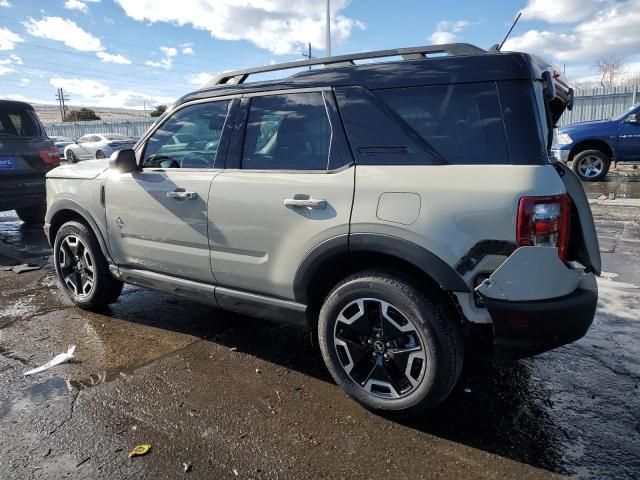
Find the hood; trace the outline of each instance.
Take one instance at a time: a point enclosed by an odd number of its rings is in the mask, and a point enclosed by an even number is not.
[[[109,168],[109,159],[99,159],[95,160],[89,160],[78,163],[62,165],[52,170],[47,173],[47,178],[59,178],[82,179],[93,179]]]
[[[609,124],[613,121],[609,119],[604,119],[602,120],[597,120],[581,122],[563,126],[558,130],[562,133],[564,133],[582,129],[597,128],[607,124]]]

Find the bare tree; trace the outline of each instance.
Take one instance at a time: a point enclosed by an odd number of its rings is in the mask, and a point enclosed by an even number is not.
[[[594,68],[601,74],[600,84],[604,87],[612,87],[618,78],[624,74],[623,59],[616,54],[610,54],[610,55],[599,57],[594,64]]]

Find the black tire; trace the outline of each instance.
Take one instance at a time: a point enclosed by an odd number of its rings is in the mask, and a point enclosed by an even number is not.
[[[81,308],[89,310],[100,309],[111,303],[115,302],[122,290],[123,283],[115,279],[109,271],[108,263],[93,232],[85,224],[75,221],[71,221],[62,225],[56,235],[54,243],[54,262],[56,273],[62,289],[73,302]],[[75,259],[68,262],[63,261],[64,257],[70,258],[73,253],[68,247],[68,241],[74,237],[77,248]],[[80,291],[71,287],[74,283],[84,289],[84,281],[90,277],[92,284],[91,289],[87,291]],[[82,271],[77,270],[76,266],[78,261],[82,264]],[[84,250],[88,251],[88,260],[84,256]],[[69,263],[69,267],[64,267],[64,263]]]
[[[97,150],[96,153],[96,159],[101,159],[105,158],[105,155],[103,151],[99,150]]]
[[[352,397],[372,411],[395,416],[416,416],[439,405],[450,393],[459,378],[463,361],[463,342],[460,325],[457,316],[439,291],[421,291],[397,274],[370,271],[352,275],[337,285],[326,298],[319,315],[318,332],[320,348],[326,364],[334,380]],[[363,315],[346,315],[353,308],[363,313],[379,300],[380,305],[388,304],[386,317],[392,316],[412,332],[408,334],[403,333],[398,337],[393,336],[394,325],[382,327],[380,340],[374,340],[372,352],[361,354],[372,341],[362,327],[376,324]],[[398,362],[398,354],[413,345],[415,349],[419,340],[423,359],[418,359],[418,369],[414,371],[416,359],[403,363]],[[388,376],[388,393],[373,383],[374,372],[379,372],[382,365],[387,374],[400,372],[400,381],[391,380],[395,375]],[[407,371],[414,377],[405,393],[392,385],[402,385],[404,380],[409,380]],[[342,318],[363,319],[348,326],[337,318],[342,313]],[[399,346],[397,338],[411,336],[411,343],[401,342],[405,346]],[[366,372],[368,368],[373,368],[366,377],[361,374],[356,382],[356,371]],[[345,355],[345,346],[336,345],[346,338],[349,354]],[[385,351],[379,351],[381,340]]]
[[[66,160],[71,163],[76,163],[78,160],[76,156],[73,152],[73,151],[69,149],[66,153]]]
[[[599,150],[586,150],[579,153],[573,158],[572,167],[573,170],[582,181],[589,182],[600,181],[606,176],[609,170],[611,161],[609,157],[603,152]]]
[[[46,212],[46,206],[42,204],[42,206],[19,208],[16,209],[17,216],[26,224],[31,225],[43,225]]]

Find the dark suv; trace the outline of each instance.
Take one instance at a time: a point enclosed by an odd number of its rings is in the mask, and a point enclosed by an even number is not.
[[[58,150],[47,136],[31,105],[23,102],[0,100],[0,211],[15,209],[20,219],[27,223],[43,223],[46,208],[45,195],[45,174],[60,163],[60,158]]]

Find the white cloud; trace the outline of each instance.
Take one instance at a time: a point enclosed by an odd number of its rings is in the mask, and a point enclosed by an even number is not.
[[[106,52],[96,52],[96,56],[104,62],[108,63],[123,64],[130,64],[133,62],[125,56],[118,54],[110,54]]]
[[[529,0],[526,7],[522,11],[522,20],[541,20],[550,23],[572,23],[590,18],[601,9],[611,5],[613,2],[610,0]]]
[[[453,22],[447,21],[442,21],[437,24],[436,29],[429,37],[431,42],[435,44],[443,44],[452,43],[457,40],[457,34],[472,24],[469,21],[463,20]]]
[[[629,0],[612,4],[592,15],[586,20],[573,25],[567,31],[543,30],[531,29],[520,35],[510,38],[505,44],[503,50],[522,51],[543,55],[559,62],[593,62],[597,58],[604,55],[613,54],[624,56],[637,54],[640,49],[640,35],[638,34],[640,22],[640,0]],[[561,6],[572,2],[568,0],[564,0],[557,3]]]
[[[160,51],[164,53],[165,56],[159,61],[155,61],[149,60],[145,62],[145,65],[157,68],[162,68],[168,70],[172,68],[173,63],[173,59],[177,54],[178,52],[176,48],[163,46],[164,47],[160,47]]]
[[[29,78],[25,77],[20,79],[20,85],[23,86],[29,85],[31,82],[31,80]]]
[[[114,91],[106,84],[100,81],[95,80],[55,77],[50,79],[49,82],[53,87],[62,88],[68,93],[73,95],[74,104],[82,104],[97,107],[124,108],[142,108],[145,102],[147,105],[156,104],[171,104],[176,100],[171,97],[147,94],[130,90],[120,90]]]
[[[84,13],[88,13],[88,6],[83,1],[77,0],[67,0],[64,5],[64,8],[67,9],[72,10],[76,10],[80,11]]]
[[[191,84],[192,84],[198,87],[202,87],[212,79],[216,76],[215,75],[207,72],[200,72],[200,73],[189,75],[186,80]]]
[[[11,31],[5,27],[0,27],[0,50],[14,50],[16,43],[23,43],[24,39],[19,35]]]
[[[182,47],[181,52],[182,54],[186,54],[191,55],[193,54],[193,48],[191,47]]]
[[[213,37],[225,40],[247,40],[276,54],[296,53],[310,41],[315,48],[324,48],[325,26],[325,2],[316,0],[182,0],[177,9],[174,0],[116,0],[128,16],[139,21],[176,23],[181,26],[190,24],[197,29],[208,31]],[[332,42],[339,43],[344,41],[355,28],[365,28],[360,21],[339,14],[348,5],[348,0],[333,0],[332,5]]]
[[[23,23],[29,34],[37,37],[61,42],[72,49],[85,52],[96,52],[96,56],[102,61],[106,63],[127,64],[132,64],[131,60],[120,54],[112,54],[107,52],[100,39],[83,29],[71,20],[58,17],[45,17],[38,21],[32,18]],[[97,0],[84,0],[94,2]]]
[[[37,21],[31,17],[24,24],[29,34],[38,37],[58,41],[63,43],[69,47],[79,51],[100,51],[104,50],[100,39],[85,31],[74,22],[70,20],[59,17],[45,17],[41,20]]]
[[[7,0],[0,0],[0,7],[5,7],[7,8],[12,7],[12,4]]]
[[[12,54],[5,58],[0,58],[0,75],[4,75],[10,73],[12,73],[16,71],[14,67],[16,65],[22,65],[23,63],[22,59],[16,55]]]

